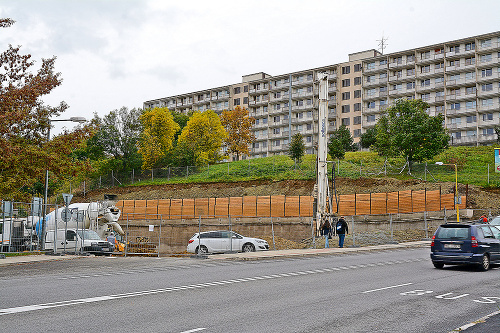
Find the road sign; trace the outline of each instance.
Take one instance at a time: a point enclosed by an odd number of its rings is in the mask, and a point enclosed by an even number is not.
[[[68,222],[71,220],[72,215],[71,210],[65,207],[62,211],[61,213],[61,217],[63,221],[67,223]]]
[[[73,195],[71,194],[63,193],[62,196],[66,206],[70,206],[69,205],[72,199]]]

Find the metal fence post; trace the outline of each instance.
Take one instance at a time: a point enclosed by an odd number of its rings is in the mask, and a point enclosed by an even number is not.
[[[392,213],[388,214],[390,215],[390,227],[391,241],[394,242],[393,233],[393,227],[392,223],[393,223]]]
[[[314,224],[314,219],[311,219],[311,225],[312,241],[312,247],[315,248],[316,248],[315,243],[315,239]]]
[[[276,250],[275,241],[274,227],[272,215],[271,218],[272,232],[273,248],[275,250]]]
[[[129,225],[129,215],[127,212],[127,219],[126,230],[125,237],[126,235],[125,240],[126,244],[125,245],[125,257],[127,257],[128,247],[129,242],[128,244]]]
[[[197,255],[198,257],[201,256],[201,215],[199,215],[199,226],[198,241],[199,245],[198,243],[198,251]]]
[[[229,224],[230,237],[230,252],[234,251],[233,250],[232,245],[232,235],[231,231],[232,231],[231,219],[231,215],[228,216]]]
[[[159,230],[158,246],[158,258],[160,257],[160,253],[161,241],[161,226],[162,222],[161,217],[160,215]]]
[[[428,232],[427,215],[425,210],[424,212],[424,219],[425,235],[425,240],[429,240]]]
[[[447,221],[446,207],[444,209],[444,222],[446,225]]]
[[[355,243],[355,239],[354,224],[354,216],[351,216],[352,226],[352,231],[351,229],[353,241],[353,247],[356,247]]]

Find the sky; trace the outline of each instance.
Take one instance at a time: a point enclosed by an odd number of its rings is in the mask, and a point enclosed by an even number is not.
[[[64,100],[70,107],[58,120],[77,116],[91,119],[95,113],[101,117],[121,107],[141,108],[145,101],[173,95],[187,93],[241,82],[243,75],[261,72],[276,75],[348,61],[348,54],[378,48],[381,37],[388,38],[384,54],[500,30],[500,0],[488,0],[296,0],[213,0],[209,1],[191,0],[178,1],[168,0],[0,0],[0,17],[16,20],[13,27],[0,29],[0,51],[6,50],[9,44],[21,46],[21,54],[31,54],[37,70],[43,58],[57,57],[55,70],[61,73],[63,83],[42,99],[47,105],[55,106]],[[54,132],[73,127],[73,123],[58,122]]]

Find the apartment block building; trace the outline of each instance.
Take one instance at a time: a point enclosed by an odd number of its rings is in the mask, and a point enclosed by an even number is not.
[[[388,54],[372,50],[349,54],[349,61],[333,65],[274,76],[264,73],[258,73],[244,76],[241,83],[143,102],[145,108],[165,106],[170,109],[185,113],[191,110],[204,110],[211,109],[219,113],[226,109],[232,109],[238,105],[247,108],[256,121],[253,130],[255,138],[249,158],[286,154],[291,136],[298,132],[304,136],[307,153],[313,153],[318,129],[318,73],[327,72],[329,80],[328,90],[329,102],[329,133],[343,124],[348,127],[356,142],[367,129],[373,128],[383,112],[398,98],[421,99],[430,105],[429,115],[444,114],[445,124],[450,133],[450,145],[479,145],[490,144],[496,141],[494,126],[500,124],[500,32],[486,34]]]

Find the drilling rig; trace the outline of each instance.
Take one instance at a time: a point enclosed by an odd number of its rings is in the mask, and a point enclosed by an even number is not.
[[[327,160],[328,148],[328,73],[318,73],[319,93],[319,118],[317,157],[316,165],[317,165],[315,192],[315,206],[316,210],[314,216],[316,223],[316,230],[319,230],[325,221],[329,221],[332,226],[332,219],[334,215],[332,207],[332,199],[329,191],[328,180],[328,164]]]

